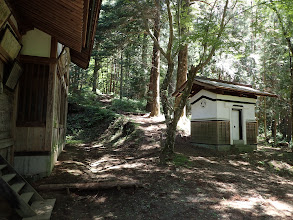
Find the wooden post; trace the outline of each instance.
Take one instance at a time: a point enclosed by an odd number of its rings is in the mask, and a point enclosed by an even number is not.
[[[46,125],[45,148],[46,151],[52,151],[53,137],[54,115],[55,92],[56,84],[57,63],[50,63],[49,68],[48,88],[47,103]],[[51,58],[56,58],[57,56],[57,43],[56,39],[52,37],[51,44]]]

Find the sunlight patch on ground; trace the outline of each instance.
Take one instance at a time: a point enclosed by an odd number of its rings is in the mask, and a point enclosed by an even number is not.
[[[99,167],[92,167],[90,168],[91,172],[96,173],[100,172],[104,172],[113,170],[130,169],[137,169],[142,167],[146,165],[143,163],[134,163],[130,164],[126,163],[126,164],[115,165],[111,166]]]
[[[257,197],[242,197],[241,199],[235,200],[222,200],[220,203],[221,206],[224,206],[230,208],[237,209],[243,211],[249,211],[253,212],[256,208],[261,208],[263,213],[264,214],[277,217],[292,217],[293,207],[292,205],[281,201],[274,200],[262,198],[261,196]]]
[[[196,157],[190,156],[190,159],[194,161],[200,162],[204,162],[214,164],[220,164],[218,162],[214,161],[211,160],[204,157],[199,157],[201,156]]]
[[[160,147],[160,145],[158,144],[154,144],[152,145],[141,145],[139,148],[139,150],[143,151],[146,150],[150,150],[155,149]]]
[[[112,146],[114,147],[118,147],[122,145],[123,145],[126,140],[126,137],[122,137],[124,138],[121,138],[117,141],[115,143],[114,142]]]
[[[279,171],[282,170],[286,170],[293,173],[293,166],[289,165],[289,164],[282,161],[279,161],[273,160],[268,163],[268,164],[275,169]]]
[[[89,148],[89,149],[96,148],[100,148],[104,149],[107,148],[103,146],[103,145],[99,143],[100,144],[96,144],[90,147]]]
[[[75,176],[78,176],[83,174],[83,172],[77,169],[68,169],[65,171]]]
[[[192,196],[187,196],[187,198],[186,196],[187,202],[192,203],[205,202],[216,203],[221,201],[221,199],[217,198],[211,198],[207,197],[207,195],[202,193],[198,193],[200,194]]]
[[[91,163],[90,165],[91,167],[95,167],[99,166],[103,163],[107,163],[106,162],[110,163],[113,162],[111,163],[115,162],[114,163],[121,160],[118,160],[120,159],[114,158],[110,155],[106,155],[104,156],[100,159],[96,161]]]
[[[147,128],[144,128],[144,130],[149,131],[157,130],[158,126],[156,125],[150,125],[152,126],[148,126]]]
[[[105,203],[107,199],[107,197],[103,196],[100,197],[95,200],[95,203],[102,204],[100,203]]]
[[[229,163],[230,164],[237,167],[240,166],[248,166],[251,164],[248,162],[242,161],[238,161],[230,160],[228,161]]]
[[[225,183],[219,182],[213,182],[215,186],[216,185],[217,187],[217,191],[225,194],[227,193],[231,193],[236,194],[238,193],[238,189],[234,187],[236,186],[235,185],[230,183],[226,183],[225,181]]]
[[[80,162],[71,160],[66,160],[68,161],[63,161],[58,165],[67,165],[68,164],[69,165],[74,164],[80,166],[85,166],[85,164]]]

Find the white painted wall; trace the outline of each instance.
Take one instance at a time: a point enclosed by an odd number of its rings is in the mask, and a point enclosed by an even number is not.
[[[50,57],[51,45],[51,36],[35,28],[35,29],[28,31],[22,38],[22,43],[23,47],[21,51],[21,55],[26,55],[42,57]]]
[[[217,103],[215,102],[204,98],[195,103],[196,104],[191,105],[191,109],[192,115],[191,120],[195,120],[212,119],[217,119]],[[214,99],[216,99],[216,94],[205,90],[202,90],[199,92],[190,99],[190,103],[194,102],[196,100],[202,96],[205,96]],[[201,105],[201,101],[205,101],[206,103],[205,107],[202,107]]]
[[[217,99],[218,101],[213,101],[206,99],[206,106],[204,107],[201,106],[201,102],[203,99],[192,105],[191,108],[192,114],[191,121],[196,120],[229,120],[231,123],[232,115],[232,109],[240,109],[242,112],[242,128],[244,144],[247,144],[246,137],[246,122],[250,121],[255,121],[255,107],[256,99],[250,98],[233,96],[217,94],[204,90],[202,90],[190,99],[190,104],[202,96],[205,96],[213,99]],[[230,144],[233,144],[232,126],[230,126]],[[222,101],[218,99],[224,100],[228,100],[231,102]],[[239,102],[245,102],[243,103],[237,103]]]

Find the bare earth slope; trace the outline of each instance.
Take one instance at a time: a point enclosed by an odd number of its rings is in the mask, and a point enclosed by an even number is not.
[[[160,149],[161,130],[165,128],[163,121],[159,118],[148,118],[144,116],[129,116],[137,124],[136,131],[131,134],[112,134],[116,129],[105,131],[104,138],[99,142],[82,144],[75,146],[67,146],[61,156],[50,177],[37,182],[35,186],[49,184],[99,182],[97,181],[137,180],[144,184],[143,188],[96,190],[87,191],[81,190],[41,191],[44,197],[56,197],[57,201],[53,212],[52,219],[118,219],[124,220],[155,219],[248,219],[293,219],[293,185],[292,152],[260,146],[257,152],[250,154],[226,155],[215,155],[211,152],[194,148],[189,142],[189,138],[178,135],[176,145],[177,158],[175,162],[165,166],[160,166],[158,157]]]

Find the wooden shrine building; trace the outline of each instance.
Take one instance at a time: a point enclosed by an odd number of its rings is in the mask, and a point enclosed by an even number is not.
[[[191,112],[192,110],[191,123],[191,140],[196,146],[214,149],[220,151],[224,151],[236,148],[241,151],[250,151],[256,149],[257,145],[258,126],[255,116],[255,108],[257,96],[265,96],[276,97],[276,95],[266,92],[262,92],[247,85],[205,78],[196,77],[193,84],[192,90],[190,94]],[[185,83],[174,95],[178,96],[185,89]]]
[[[64,146],[65,142],[67,111],[67,101],[69,77],[69,65],[71,61],[83,68],[87,68],[94,42],[94,38],[101,4],[101,0],[48,0],[44,1],[36,0],[0,0],[0,155],[12,164],[18,173],[27,176],[42,177],[50,174],[57,158]]]

